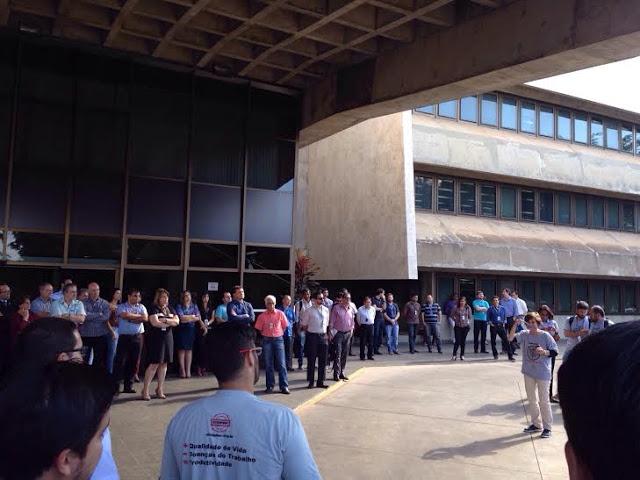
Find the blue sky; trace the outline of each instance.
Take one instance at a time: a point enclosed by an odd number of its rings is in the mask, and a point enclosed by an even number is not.
[[[640,56],[630,59],[577,71],[528,83],[528,85],[553,91],[640,113]]]

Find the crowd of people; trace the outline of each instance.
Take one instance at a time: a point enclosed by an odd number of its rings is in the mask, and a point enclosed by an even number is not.
[[[216,308],[205,293],[196,306],[189,291],[181,292],[179,304],[171,307],[169,291],[159,288],[148,308],[142,303],[140,289],[128,289],[125,302],[117,289],[109,302],[100,296],[100,287],[95,281],[86,286],[86,298],[78,300],[78,287],[68,278],[56,293],[48,282],[40,285],[37,298],[22,297],[13,302],[9,285],[0,283],[0,338],[3,342],[2,385],[0,392],[0,474],[1,480],[41,478],[119,478],[111,450],[109,426],[110,407],[115,395],[132,392],[143,344],[145,369],[141,399],[150,400],[150,383],[157,377],[156,398],[165,398],[164,381],[176,347],[179,378],[191,376],[193,345],[201,345],[196,372],[211,371],[218,379],[219,391],[179,410],[167,429],[161,472],[162,479],[199,478],[219,465],[233,470],[232,478],[250,478],[257,470],[274,473],[268,478],[320,478],[299,419],[287,408],[262,401],[252,395],[260,374],[260,359],[265,364],[266,394],[274,391],[276,371],[280,393],[289,394],[287,373],[293,370],[293,360],[301,370],[306,357],[308,388],[325,388],[327,366],[335,381],[347,381],[347,357],[351,354],[354,332],[358,332],[360,361],[374,360],[385,345],[388,355],[398,355],[399,320],[406,321],[410,354],[419,353],[417,337],[422,328],[422,346],[442,354],[441,323],[453,329],[454,343],[452,361],[465,359],[465,343],[473,322],[475,354],[487,353],[486,332],[488,326],[493,357],[499,359],[496,339],[500,336],[503,351],[512,362],[519,348],[522,352],[522,368],[532,424],[523,431],[549,438],[552,429],[553,371],[561,332],[549,305],[530,312],[518,294],[505,289],[488,303],[480,290],[472,301],[454,295],[441,307],[428,293],[422,305],[414,293],[402,307],[395,303],[394,295],[379,289],[358,308],[345,288],[330,299],[328,289],[302,290],[296,303],[286,294],[278,301],[272,294],[264,298],[264,310],[257,315],[240,285],[223,294]],[[607,413],[608,418],[620,422],[638,407],[625,402],[638,396],[636,380],[640,371],[640,327],[632,323],[610,328],[603,308],[580,300],[562,332],[567,341],[559,376],[559,400],[564,411],[573,409],[577,391],[601,394],[603,382],[612,388],[628,388],[636,396],[621,395],[615,405],[629,412]],[[567,454],[570,470],[593,474],[603,467],[585,455],[592,447],[577,437],[585,431],[578,415],[565,420],[569,437]],[[589,356],[585,344],[601,350],[620,374],[620,379],[600,379],[595,387],[576,358]],[[599,339],[610,332],[625,363],[615,357],[616,350]],[[578,385],[570,372],[578,371],[586,383]],[[216,448],[235,452],[216,456]],[[202,433],[201,424],[208,424],[210,431]]]

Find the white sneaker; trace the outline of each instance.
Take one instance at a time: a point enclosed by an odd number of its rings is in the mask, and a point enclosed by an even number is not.
[[[456,355],[452,355],[451,359],[452,361],[456,361],[457,359]]]

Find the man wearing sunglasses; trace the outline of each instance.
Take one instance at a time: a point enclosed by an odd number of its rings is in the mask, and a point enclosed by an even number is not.
[[[210,357],[211,369],[218,381],[219,389],[209,396],[195,401],[184,407],[173,417],[167,428],[160,476],[161,480],[281,478],[317,479],[321,478],[299,419],[288,407],[263,401],[253,395],[254,387],[259,378],[258,358],[262,350],[255,346],[255,328],[235,322],[227,322],[214,327],[211,335],[207,335],[207,350]]]

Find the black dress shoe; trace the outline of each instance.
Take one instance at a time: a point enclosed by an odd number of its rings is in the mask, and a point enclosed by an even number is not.
[[[296,371],[292,368],[287,368],[287,372],[293,372]]]
[[[266,388],[264,391],[265,394],[269,394],[273,393],[273,388]]]
[[[289,395],[290,393],[289,389],[285,387],[285,388],[280,389],[280,393],[284,394]]]
[[[329,388],[329,386],[322,383],[316,385],[317,388],[325,389]]]
[[[312,389],[314,386],[313,382],[311,382],[309,383],[307,388],[310,389]]]
[[[338,382],[340,380],[338,376],[336,375],[333,376],[333,381]]]
[[[133,394],[136,393],[136,390],[131,387],[128,387],[123,390],[123,393]]]
[[[349,381],[349,378],[347,376],[343,375],[342,374],[339,378],[344,381]]]
[[[368,357],[367,360],[374,360],[376,359],[372,356],[373,357]]]

